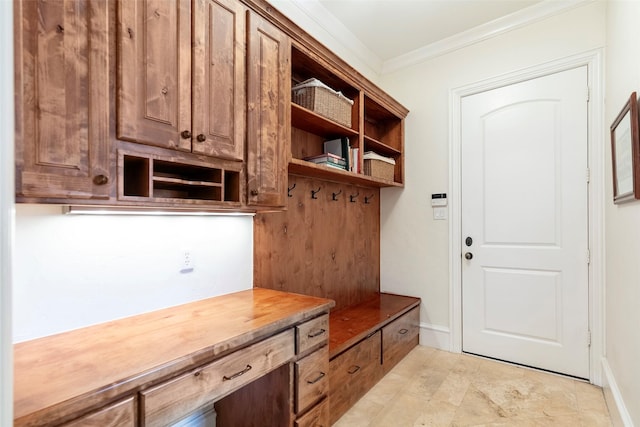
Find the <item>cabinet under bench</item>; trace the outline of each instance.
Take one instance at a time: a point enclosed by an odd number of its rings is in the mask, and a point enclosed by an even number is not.
[[[382,293],[361,303],[330,312],[330,341],[329,345],[330,367],[329,386],[331,424],[336,421],[372,387],[419,343],[419,298]]]

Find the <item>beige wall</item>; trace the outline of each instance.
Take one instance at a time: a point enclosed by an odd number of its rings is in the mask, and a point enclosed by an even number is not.
[[[606,230],[606,282],[605,286],[606,308],[606,361],[615,380],[629,416],[635,425],[640,425],[640,352],[640,201],[617,205],[612,204],[612,193],[610,149],[607,149],[606,168],[607,181],[605,206]],[[638,24],[640,20],[640,1],[610,1],[607,11],[606,86],[606,104],[605,123],[611,124],[633,90],[640,93],[640,50],[638,46]]]
[[[500,75],[602,47],[605,43],[605,23],[606,3],[593,2],[499,36],[382,77],[381,86],[411,110],[406,122],[406,185],[404,190],[388,189],[383,190],[381,213],[382,240],[381,281],[383,290],[422,297],[421,321],[446,331],[449,326],[449,221],[433,220],[430,198],[431,193],[448,192],[449,176],[449,99],[451,90]]]

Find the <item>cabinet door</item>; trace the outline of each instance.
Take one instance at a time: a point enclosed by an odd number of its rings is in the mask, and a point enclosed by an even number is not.
[[[281,207],[285,205],[286,198],[291,114],[290,110],[291,88],[290,74],[291,43],[289,37],[274,26],[256,14],[248,13],[249,25],[248,56],[248,93],[247,142],[248,204],[254,206]]]
[[[15,2],[16,152],[16,188],[18,197],[82,198],[108,198],[109,194],[111,144],[109,140],[108,9],[106,0],[91,1],[69,0],[63,2],[26,1]]]
[[[131,397],[117,403],[111,405],[96,412],[92,413],[74,421],[64,424],[64,427],[136,427],[136,407],[134,398]]]
[[[246,34],[246,9],[238,0],[195,0],[193,14],[193,105],[193,152],[223,158],[243,160],[246,114],[245,76]]]
[[[118,5],[118,52],[117,137],[121,139],[178,150],[191,151],[191,0],[119,0]]]

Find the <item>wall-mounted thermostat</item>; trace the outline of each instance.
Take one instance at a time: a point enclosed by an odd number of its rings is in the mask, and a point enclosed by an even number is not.
[[[440,206],[447,206],[447,197],[446,193],[435,193],[431,195],[431,203],[433,207]]]
[[[446,193],[435,193],[431,195],[431,202],[433,209],[433,220],[447,220],[447,197]]]

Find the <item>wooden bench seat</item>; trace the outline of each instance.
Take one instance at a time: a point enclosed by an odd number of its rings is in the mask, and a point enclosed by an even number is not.
[[[411,350],[418,344],[419,332],[419,298],[379,293],[374,298],[331,312],[329,321],[330,391],[330,420],[333,424]]]

